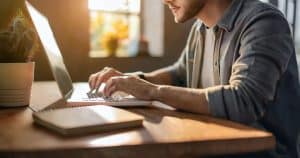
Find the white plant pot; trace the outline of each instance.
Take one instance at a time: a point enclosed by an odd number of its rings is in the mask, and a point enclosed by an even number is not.
[[[29,62],[27,63],[0,63],[0,73],[1,77],[0,82],[0,107],[13,107],[26,106],[30,104],[31,90],[32,85],[34,78],[34,69],[35,63],[33,62]]]

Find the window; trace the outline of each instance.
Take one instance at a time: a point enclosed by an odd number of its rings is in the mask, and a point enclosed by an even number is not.
[[[141,22],[140,17],[141,4],[141,0],[88,0],[88,6],[90,13],[90,57],[106,57],[110,56],[125,57],[129,57],[136,56],[137,51],[134,51],[134,47],[136,42],[140,39]]]

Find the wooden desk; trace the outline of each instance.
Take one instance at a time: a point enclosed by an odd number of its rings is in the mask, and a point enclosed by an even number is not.
[[[269,133],[261,131],[238,124],[205,116],[191,114],[154,108],[130,108],[129,110],[145,116],[144,127],[107,133],[100,133],[77,137],[64,137],[33,124],[32,115],[32,110],[29,108],[7,109],[0,108],[0,157],[39,157],[48,158],[70,157],[74,158],[79,157],[86,157],[90,158],[97,157],[160,157],[174,157],[213,156],[227,154],[234,154],[259,151],[274,148],[275,142],[274,137]],[[31,106],[43,106],[51,103],[60,97],[58,89],[54,82],[37,82],[33,84]]]

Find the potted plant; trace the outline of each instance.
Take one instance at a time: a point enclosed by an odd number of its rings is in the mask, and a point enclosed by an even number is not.
[[[1,11],[0,12],[5,12],[0,14],[0,72],[1,76],[0,83],[0,106],[11,107],[22,106],[29,105],[30,102],[31,88],[34,77],[34,63],[32,60],[33,54],[37,46],[37,38],[35,33],[30,24],[23,14],[22,9],[24,1],[18,0],[3,0],[2,6],[0,7]]]

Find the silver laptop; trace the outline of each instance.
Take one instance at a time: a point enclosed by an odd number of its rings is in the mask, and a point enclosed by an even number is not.
[[[63,57],[62,56],[59,48],[57,44],[51,28],[46,17],[44,16],[30,4],[31,3],[26,2],[26,6],[32,21],[34,25],[40,39],[42,46],[43,47],[49,62],[52,72],[57,83],[64,100],[72,106],[96,105],[100,104],[104,105],[121,106],[147,106],[153,103],[149,101],[138,100],[132,96],[121,93],[116,94],[114,98],[92,97],[86,94],[90,91],[88,83],[78,83],[73,85],[71,78],[69,74],[63,61]]]

